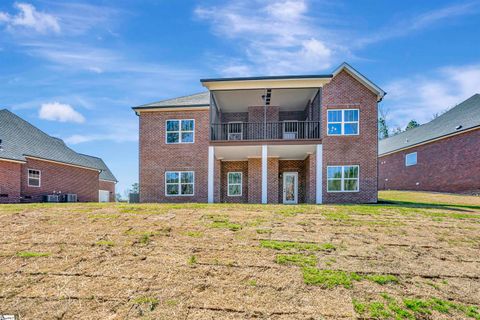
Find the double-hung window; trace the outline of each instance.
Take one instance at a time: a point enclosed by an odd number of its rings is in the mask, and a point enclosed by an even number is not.
[[[242,196],[242,172],[228,172],[228,196]]]
[[[331,109],[327,111],[327,125],[328,135],[359,135],[359,109]]]
[[[41,172],[38,170],[28,169],[28,186],[31,187],[40,187],[41,185]]]
[[[193,119],[189,119],[185,120],[166,120],[166,143],[169,144],[190,143],[194,143],[194,135],[195,123]]]
[[[165,174],[165,196],[194,196],[194,171],[167,171]]]
[[[412,166],[417,164],[417,152],[413,152],[413,153],[406,154],[405,159],[405,165],[408,166]]]
[[[349,165],[347,166],[327,166],[327,192],[355,192],[359,191],[359,165]]]

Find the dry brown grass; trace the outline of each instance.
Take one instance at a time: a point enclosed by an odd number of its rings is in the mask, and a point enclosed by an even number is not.
[[[126,205],[104,204],[42,205],[0,205],[0,313],[17,314],[23,319],[306,319],[402,318],[407,319],[475,319],[480,301],[480,199],[473,197],[453,198],[449,195],[383,192],[380,197],[393,203],[378,205],[275,206],[271,205]],[[276,240],[265,245],[261,246],[261,240]]]

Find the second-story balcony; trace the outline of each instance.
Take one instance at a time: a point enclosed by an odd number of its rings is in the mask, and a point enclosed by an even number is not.
[[[320,121],[279,121],[277,122],[265,122],[261,123],[249,122],[238,122],[216,123],[212,123],[210,135],[211,141],[241,141],[245,140],[249,141],[270,140],[317,140],[321,138],[321,126]]]

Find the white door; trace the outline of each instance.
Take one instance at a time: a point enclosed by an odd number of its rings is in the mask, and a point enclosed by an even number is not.
[[[107,190],[99,190],[99,202],[109,202],[109,200],[110,192]]]
[[[283,203],[286,204],[297,204],[298,202],[298,173],[296,172],[284,172],[283,175]]]

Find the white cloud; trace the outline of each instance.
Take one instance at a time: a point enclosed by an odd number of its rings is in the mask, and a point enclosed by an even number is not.
[[[267,1],[249,0],[238,0],[219,7],[198,7],[195,11],[196,16],[211,23],[213,32],[219,36],[233,40],[241,47],[243,59],[231,59],[220,66],[220,72],[225,75],[245,75],[253,73],[262,74],[277,74],[311,72],[327,69],[331,67],[336,54],[344,49],[332,39],[332,31],[324,28],[308,15],[309,11],[307,0],[271,0]]]
[[[138,141],[138,124],[136,119],[126,120],[123,118],[113,118],[109,118],[101,119],[94,122],[90,123],[91,131],[93,133],[85,134],[74,134],[69,136],[64,139],[65,142],[72,145],[77,144],[99,141],[112,141],[117,143],[128,142],[134,142]]]
[[[471,96],[480,92],[480,63],[475,65],[457,66],[449,66],[440,68],[430,73],[424,73],[405,78],[394,80],[384,86],[388,94],[383,104],[388,111],[388,120],[391,127],[399,127],[404,128],[408,121],[413,119],[421,123],[427,122],[431,120],[434,114],[439,113],[460,103]]]
[[[78,112],[71,106],[67,104],[63,104],[58,102],[51,103],[46,103],[42,104],[38,114],[40,119],[55,121],[64,122],[70,122],[81,123],[85,122],[84,116]]]
[[[7,28],[12,31],[20,28],[34,30],[39,33],[47,33],[49,32],[60,33],[61,30],[58,18],[53,15],[43,12],[38,11],[33,5],[26,3],[15,3],[14,6],[19,11],[16,15],[11,15],[5,12],[0,12],[0,23],[6,24]]]

